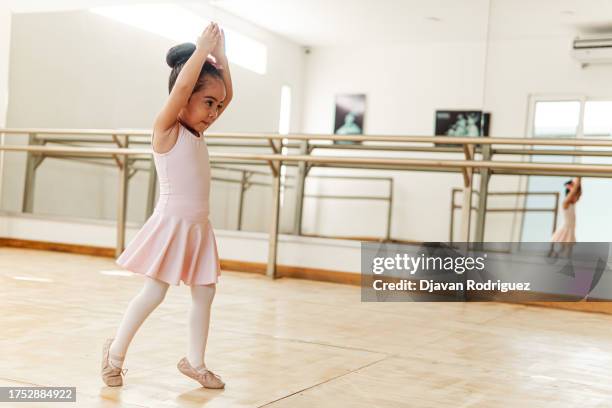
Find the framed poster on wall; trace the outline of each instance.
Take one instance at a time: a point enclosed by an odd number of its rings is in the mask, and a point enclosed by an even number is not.
[[[438,110],[435,114],[435,136],[466,137],[481,137],[489,135],[490,119],[490,113],[474,110],[470,111],[452,110]],[[440,143],[435,143],[436,146],[455,147],[461,147],[461,145]]]
[[[363,135],[366,95],[364,94],[338,94],[335,99],[335,109],[334,134],[341,135]],[[335,141],[335,144],[358,144],[361,142],[347,141]]]

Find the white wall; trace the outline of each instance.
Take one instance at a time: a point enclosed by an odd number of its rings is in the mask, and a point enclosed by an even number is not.
[[[167,96],[168,67],[165,62],[166,51],[175,43],[166,39],[85,11],[49,13],[15,14],[13,21],[11,51],[11,94],[8,113],[8,127],[79,128],[150,128],[155,115]],[[236,131],[276,132],[278,127],[281,85],[289,84],[293,91],[292,130],[300,128],[303,53],[299,46],[236,18],[215,12],[215,20],[266,44],[268,48],[268,71],[263,76],[232,64],[231,68],[235,91],[235,99],[219,121],[211,128],[211,132]],[[117,172],[115,168],[106,168],[47,158],[37,172],[34,211],[40,214],[46,213],[105,219],[116,219]],[[25,154],[13,153],[8,156],[2,206],[6,210],[19,211],[23,189]],[[148,174],[139,171],[129,182],[128,220],[144,221]],[[237,185],[217,185],[211,205],[213,209],[226,210],[227,195],[234,194]],[[7,143],[27,143],[22,136],[10,136]],[[265,190],[250,196],[256,203],[259,197],[270,196]],[[255,225],[266,231],[267,224]]]
[[[12,15],[10,10],[0,4],[0,127],[6,126],[6,116],[8,107],[9,89],[9,62],[11,30],[11,25]],[[4,165],[6,154],[4,151],[0,151],[0,209],[2,201],[1,195],[4,176]],[[5,143],[5,136],[0,134],[0,145]]]
[[[365,47],[315,48],[307,57],[303,131],[309,133],[333,133],[334,97],[340,93],[365,93],[367,98],[364,128],[366,134],[434,135],[434,115],[436,110],[451,109],[482,109],[485,42],[449,42],[443,43],[392,45]],[[392,233],[393,238],[443,242],[448,240],[450,215],[449,211],[451,187],[462,187],[462,175],[455,173],[443,173],[364,171],[352,171],[351,174],[391,176],[395,179]],[[307,231],[325,233],[336,232],[357,235],[382,235],[386,216],[385,207],[380,203],[335,201],[327,200],[306,206],[305,219]],[[361,188],[343,183],[330,187],[328,182],[320,183],[312,182],[313,190],[333,190],[338,194],[354,195],[383,194],[372,190],[372,183],[363,184]],[[425,157],[418,154],[363,151],[362,155],[372,156]],[[348,173],[344,171],[316,169],[311,174]],[[459,157],[449,154],[440,157]]]
[[[10,9],[0,6],[0,126],[4,126],[6,123],[6,114],[8,105],[9,77],[9,55],[11,32],[11,14]]]

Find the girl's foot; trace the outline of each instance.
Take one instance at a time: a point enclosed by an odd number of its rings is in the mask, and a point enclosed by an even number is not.
[[[211,371],[202,366],[195,368],[190,364],[186,357],[184,357],[178,362],[177,366],[178,370],[185,375],[199,382],[204,388],[219,389],[224,388],[225,384],[221,379],[221,377],[215,374]]]
[[[127,369],[121,369],[120,367],[116,367],[111,364],[109,352],[110,348],[114,338],[108,338],[105,342],[103,347],[102,358],[101,372],[102,378],[104,382],[107,386],[123,386],[123,377],[127,371]],[[123,361],[123,358],[118,358],[114,357],[115,360]]]

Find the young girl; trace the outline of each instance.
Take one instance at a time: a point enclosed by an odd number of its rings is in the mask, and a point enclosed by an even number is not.
[[[581,196],[581,178],[578,177],[563,184],[566,186],[565,193],[565,198],[563,202],[564,218],[564,222],[563,226],[556,230],[552,237],[552,242],[560,242],[571,243],[576,242],[575,229],[576,224],[575,205]]]
[[[210,318],[210,311],[220,271],[217,249],[212,227],[208,219],[209,211],[210,170],[208,151],[202,134],[227,107],[232,97],[232,85],[225,50],[224,34],[214,22],[203,31],[196,44],[186,43],[170,48],[166,60],[172,69],[169,80],[169,97],[155,120],[152,138],[153,155],[160,186],[160,195],[153,213],[117,260],[117,264],[131,271],[145,275],[144,287],[129,304],[114,338],[107,339],[103,347],[102,379],[109,386],[122,386],[125,371],[122,366],[128,347],[136,332],[147,317],[163,300],[170,284],[178,286],[181,280],[191,287],[192,305],[189,316],[189,353],[177,363],[180,372],[196,380],[205,388],[224,388],[224,381],[206,367],[204,357]],[[209,53],[216,61],[207,60]]]

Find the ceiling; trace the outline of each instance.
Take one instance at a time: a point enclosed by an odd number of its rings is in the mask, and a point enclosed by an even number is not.
[[[596,33],[612,33],[612,0],[491,0],[490,30],[489,38],[545,37],[565,35],[569,34],[576,35]]]
[[[206,0],[200,3],[207,3],[302,45],[309,46],[368,46],[422,42],[483,41],[488,38],[505,38],[575,34],[579,32],[612,32],[612,0],[376,0]],[[3,0],[16,13],[85,9],[93,7],[131,3],[167,3],[169,0]],[[173,0],[178,4],[194,4],[194,0]]]
[[[476,41],[485,39],[489,0],[308,0],[217,0],[210,3],[229,12],[291,39],[299,44],[311,46],[348,45],[374,45],[382,43],[398,43],[432,41]]]
[[[150,3],[192,3],[194,0],[104,0],[2,0],[2,5],[7,5],[9,9],[16,13],[45,12],[89,9],[95,7],[122,5],[127,4]]]

